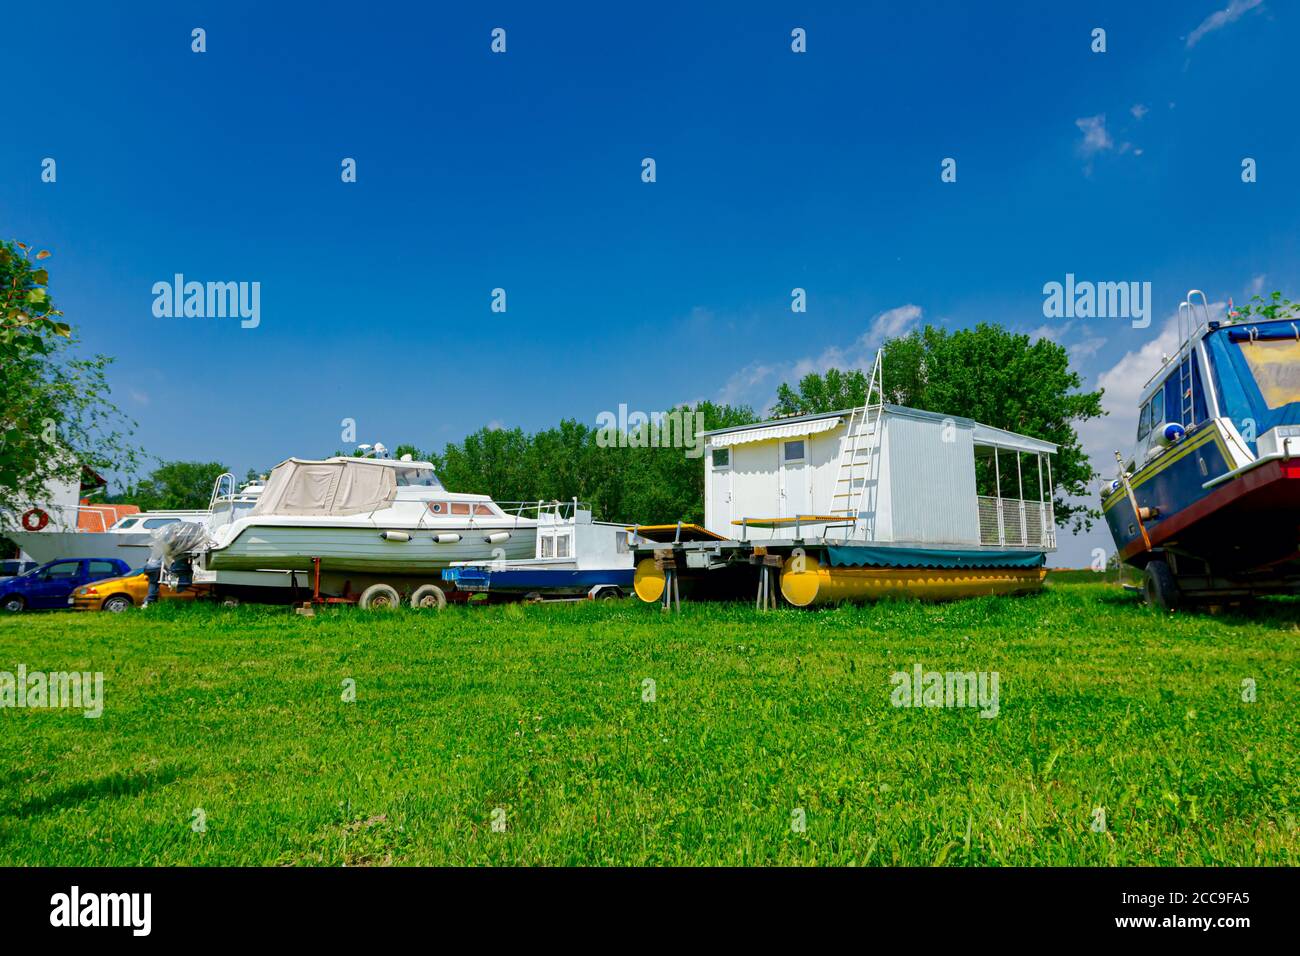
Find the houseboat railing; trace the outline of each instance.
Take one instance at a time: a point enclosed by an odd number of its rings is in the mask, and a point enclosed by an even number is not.
[[[1054,515],[1052,504],[1033,500],[978,496],[977,501],[980,543],[988,546],[1054,549],[1056,545]]]

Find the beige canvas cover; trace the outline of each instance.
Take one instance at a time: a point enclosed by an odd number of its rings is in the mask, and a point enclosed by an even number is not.
[[[280,464],[273,470],[251,515],[348,515],[369,512],[386,506],[395,494],[396,482],[394,468],[360,459],[341,461],[309,461],[290,459]]]

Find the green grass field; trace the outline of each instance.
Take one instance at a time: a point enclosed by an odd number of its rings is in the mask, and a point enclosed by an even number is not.
[[[1039,596],[927,605],[901,602],[829,610],[759,613],[744,605],[688,605],[679,617],[636,603],[456,608],[443,612],[328,610],[309,620],[279,608],[168,605],[122,615],[35,614],[0,620],[0,671],[103,671],[105,706],[98,720],[67,710],[0,710],[0,865],[242,864],[263,865],[513,864],[1295,865],[1299,860],[1300,603],[1267,602],[1251,616],[1157,615],[1111,587],[1059,582]],[[999,714],[987,720],[971,709],[893,707],[890,673],[926,669],[999,672]],[[1257,700],[1242,700],[1246,678],[1256,681]],[[348,679],[355,681],[355,702],[343,700]]]

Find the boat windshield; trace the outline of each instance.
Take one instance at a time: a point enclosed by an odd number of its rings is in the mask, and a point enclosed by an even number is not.
[[[440,489],[443,487],[432,468],[399,468],[395,468],[396,486],[401,487],[423,487]]]
[[[1300,339],[1291,323],[1253,327],[1238,325],[1217,330],[1206,337],[1213,366],[1215,387],[1220,397],[1222,410],[1254,450],[1255,439],[1278,425],[1300,424]]]

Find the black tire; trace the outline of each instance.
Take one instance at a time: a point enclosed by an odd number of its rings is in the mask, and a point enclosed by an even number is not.
[[[0,609],[8,613],[17,613],[25,610],[25,601],[20,595],[9,595],[0,600]]]
[[[392,610],[400,607],[401,601],[399,594],[394,588],[386,584],[378,583],[370,586],[363,591],[358,602],[360,608],[370,610]]]
[[[620,590],[616,587],[611,587],[605,589],[598,593],[597,600],[603,602],[620,600],[623,596]]]
[[[112,613],[121,613],[133,607],[133,602],[129,595],[121,594],[111,596],[104,601],[102,606],[102,610]]]
[[[1177,610],[1181,602],[1181,597],[1177,583],[1166,561],[1158,558],[1149,561],[1145,567],[1144,595],[1147,605],[1168,612]]]
[[[415,589],[410,596],[411,607],[418,609],[430,609],[439,611],[447,607],[447,600],[444,591],[435,584],[424,584]]]

